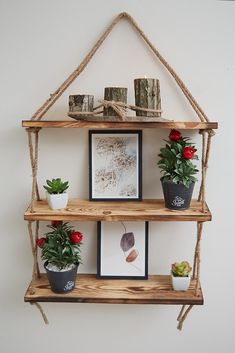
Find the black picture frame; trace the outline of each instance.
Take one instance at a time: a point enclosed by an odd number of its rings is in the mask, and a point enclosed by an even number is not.
[[[97,278],[104,279],[141,279],[145,280],[148,279],[148,260],[149,224],[147,221],[139,222],[114,222],[98,221],[97,226]],[[127,261],[127,257],[132,257],[133,261]],[[132,237],[131,232],[134,236],[134,245]]]
[[[89,201],[138,201],[142,200],[142,130],[112,130],[89,130]]]

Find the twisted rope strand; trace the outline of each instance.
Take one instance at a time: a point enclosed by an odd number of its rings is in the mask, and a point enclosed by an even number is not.
[[[182,330],[183,324],[186,318],[190,311],[193,307],[193,305],[189,305],[189,306],[186,310],[185,312],[181,317],[178,324],[177,328],[178,330]]]
[[[41,277],[40,276],[40,274],[37,259],[37,249],[34,240],[32,224],[32,221],[28,221],[28,232],[29,234],[31,247],[33,259],[33,266],[32,277],[33,279]],[[36,237],[37,235],[37,225],[36,227]]]
[[[201,260],[200,253],[200,245],[202,234],[203,226],[203,222],[198,222],[198,236],[196,250],[196,263],[197,261],[196,270],[196,284],[195,293],[197,297],[199,290],[200,272],[200,264]]]
[[[32,172],[32,187],[31,200],[31,204],[30,209],[33,214],[34,211],[34,204],[36,199],[39,200],[40,198],[37,181],[37,177],[38,159],[38,151],[39,133],[39,129],[27,129],[28,137],[28,142],[30,157]],[[35,135],[34,146],[33,145],[32,134],[32,130]]]
[[[181,309],[177,318],[177,321],[180,321],[183,314],[184,310],[186,306],[187,305],[183,305]]]
[[[205,186],[207,170],[208,168],[208,164],[211,148],[211,146],[212,138],[215,134],[214,130],[205,130],[205,134],[206,132],[208,134],[207,139],[206,146],[206,150],[205,154],[204,161],[202,161],[202,168],[204,168],[204,186]],[[202,184],[203,180],[202,178],[199,194],[198,199],[198,201],[200,201],[202,200],[203,186]],[[202,133],[201,131],[200,133]]]
[[[122,18],[125,16],[123,12],[114,19],[110,25],[101,36],[86,56],[81,63],[71,74],[54,93],[52,93],[45,103],[38,109],[32,117],[31,120],[41,120],[41,119],[45,114],[48,110],[57,100],[70,85],[81,73],[85,68],[96,52],[110,33],[114,27],[120,20]]]
[[[49,322],[45,313],[41,305],[37,302],[30,302],[31,305],[35,305],[37,307],[41,314],[45,324],[49,324]]]
[[[108,108],[110,107],[115,110],[122,120],[126,120],[127,118],[126,113],[126,109],[137,111],[151,112],[158,113],[162,113],[162,109],[152,109],[140,107],[135,105],[131,105],[121,102],[118,101],[98,100],[99,104],[100,102],[101,104],[95,107],[92,112],[85,112],[81,111],[69,112],[68,115],[73,116],[71,115],[82,116],[92,115],[95,116],[100,114],[103,113],[103,110],[98,110],[103,107]]]

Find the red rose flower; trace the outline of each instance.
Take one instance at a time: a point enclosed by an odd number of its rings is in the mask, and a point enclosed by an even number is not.
[[[44,245],[46,241],[46,239],[47,238],[43,237],[36,240],[36,245],[41,248],[43,248]]]
[[[194,156],[194,154],[197,150],[195,148],[191,147],[184,147],[182,153],[183,158],[188,160],[193,158]]]
[[[56,226],[63,224],[63,221],[53,220],[52,222],[51,220],[51,225],[54,227],[58,227]]]
[[[81,242],[83,238],[83,234],[79,232],[75,231],[71,233],[70,238],[70,239],[73,244],[77,244]]]
[[[178,131],[174,129],[172,129],[169,135],[169,139],[172,141],[176,142],[180,140],[182,137],[181,133]]]

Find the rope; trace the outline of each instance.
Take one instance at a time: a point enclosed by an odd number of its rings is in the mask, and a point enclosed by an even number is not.
[[[114,101],[102,100],[97,101],[101,104],[96,107],[95,107],[93,112],[89,112],[87,111],[85,112],[81,111],[69,112],[68,115],[81,116],[87,116],[91,115],[95,116],[100,114],[103,113],[103,109],[100,111],[99,109],[104,107],[105,108],[109,108],[109,107],[115,110],[117,114],[123,121],[127,120],[126,111],[126,109],[129,109],[137,111],[141,111],[157,113],[162,113],[162,109],[153,109],[145,108],[134,105],[130,105],[122,102]]]
[[[101,100],[103,101],[100,101],[103,106],[107,109],[108,108],[112,108],[123,121],[127,120],[126,119],[126,114],[125,110],[119,103],[119,102],[105,100]]]
[[[206,120],[204,121],[209,121],[206,115],[203,111],[202,109],[191,94],[183,82],[177,74],[159,52],[149,40],[147,36],[144,33],[139,27],[138,25],[130,15],[126,13],[126,16],[131,23],[140,35],[148,45],[151,49],[155,55],[176,81],[178,85],[179,86],[191,105],[202,122],[204,118]]]
[[[27,130],[28,138],[28,143],[30,155],[31,166],[32,170],[32,176],[34,179],[34,163],[33,148],[32,135],[31,130]],[[31,212],[34,212],[34,201],[35,195],[33,185],[34,183],[32,179],[32,184],[31,201],[31,207],[30,205]]]
[[[118,15],[111,23],[92,48],[81,63],[62,84],[55,92],[51,94],[44,104],[38,109],[32,117],[31,120],[41,120],[41,119],[49,109],[57,100],[69,86],[81,73],[86,67],[96,52],[110,33],[114,27],[122,18],[126,18],[132,25],[150,48],[158,59],[168,71],[175,80],[201,121],[209,121],[206,115],[195,99],[191,94],[183,82],[177,74],[150,41],[131,16],[125,12]]]
[[[190,311],[193,307],[193,305],[189,305],[189,306],[186,310],[184,314],[183,313],[182,309],[186,306],[182,306],[184,307],[182,308],[180,313],[181,315],[180,314],[180,319],[178,320],[179,322],[177,328],[178,330],[182,330],[183,324],[186,318]]]
[[[198,222],[197,225],[197,235],[198,233],[197,239],[197,243],[195,251],[196,255],[196,265],[194,277],[196,276],[196,284],[195,293],[197,297],[199,289],[200,269],[200,264],[201,260],[200,255],[200,244],[202,235],[203,223],[204,222]]]
[[[39,230],[40,222],[38,221],[36,221],[36,225],[35,238],[35,253],[34,251],[35,258],[36,270],[37,278],[40,278],[41,276],[38,263],[38,249],[36,245],[36,240],[38,239],[39,235]]]
[[[36,182],[36,196],[38,201],[42,200],[41,199],[40,195],[37,181]]]
[[[40,277],[40,273],[37,258],[37,248],[34,241],[32,225],[32,221],[29,221],[28,224],[28,232],[30,237],[30,241],[33,258],[33,268],[32,277],[33,279],[38,278]],[[38,227],[40,227],[36,225],[36,240],[38,236]]]
[[[205,211],[205,185],[206,171],[205,164],[206,152],[205,148],[206,144],[206,136],[204,130],[202,133],[202,150],[201,167],[201,172],[202,176],[201,185],[201,189],[200,187],[201,192],[202,210],[203,214]]]
[[[183,305],[177,318],[177,321],[180,321],[183,314],[184,310],[186,306],[187,305]]]
[[[41,305],[37,302],[30,302],[31,305],[35,305],[39,310],[41,314],[45,324],[49,324],[49,322],[45,313],[43,310]]]
[[[45,103],[38,109],[32,117],[31,120],[41,120],[41,119],[48,110],[57,100],[69,86],[81,73],[85,68],[96,52],[117,23],[119,22],[121,18],[125,17],[125,13],[121,13],[116,17],[110,25],[101,36],[86,56],[81,63],[71,74],[54,93],[52,93]]]
[[[197,238],[195,248],[194,255],[193,268],[193,272],[192,279],[196,279],[196,275],[197,261],[197,257],[198,241],[198,222],[197,225]]]
[[[31,200],[31,204],[30,209],[31,207],[31,212],[34,212],[34,203],[36,199],[39,200],[40,198],[37,181],[37,177],[38,159],[38,147],[39,133],[39,129],[29,129],[27,130],[28,136],[28,144],[29,148],[31,165],[32,171],[32,189]],[[32,133],[32,131],[35,135],[35,139],[34,146],[33,148]]]
[[[208,137],[207,138],[207,142],[203,142],[206,146],[206,150],[205,151],[205,146],[202,147],[204,156],[202,156],[202,165],[201,167],[203,172],[201,184],[199,193],[198,200],[199,201],[203,200],[203,192],[204,194],[204,209],[205,207],[205,187],[206,175],[208,167],[208,164],[211,147],[211,142],[212,138],[215,134],[214,130],[203,130],[205,131],[200,131],[200,132],[202,135],[206,133],[207,133]],[[204,188],[204,192],[203,190]]]
[[[102,104],[98,107],[105,106],[106,108],[106,105],[111,107],[114,108],[114,106],[118,106],[116,107],[121,108],[125,111],[126,108],[137,111],[152,112],[160,113],[163,111],[160,109],[153,109],[145,108],[134,105],[130,105],[126,103],[114,101],[100,100],[98,101]]]

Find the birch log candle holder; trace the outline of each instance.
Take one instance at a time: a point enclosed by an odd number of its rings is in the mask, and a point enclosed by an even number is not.
[[[135,105],[142,108],[152,109],[157,110],[161,110],[160,86],[158,79],[146,78],[139,78],[134,80],[135,98]],[[136,113],[137,116],[158,117],[162,116],[160,112],[152,112],[137,110]]]
[[[105,87],[104,92],[104,100],[109,101],[113,101],[118,102],[127,103],[127,88],[119,87]],[[104,116],[116,116],[118,115],[116,111],[113,108],[109,107],[104,107]]]
[[[69,98],[69,112],[73,113],[74,112],[80,112],[86,114],[86,113],[89,114],[89,112],[93,112],[94,100],[94,96],[92,95],[70,95]]]

